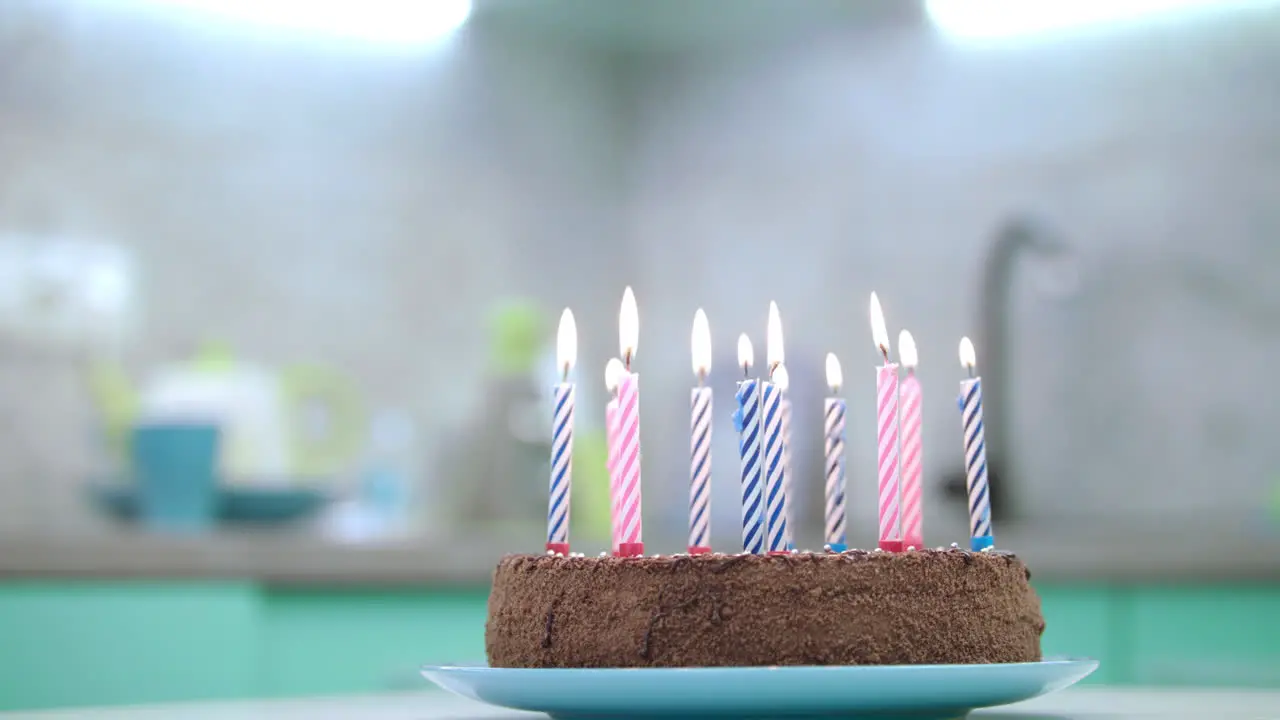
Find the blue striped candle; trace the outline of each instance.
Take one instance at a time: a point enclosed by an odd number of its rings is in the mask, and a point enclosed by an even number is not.
[[[737,386],[735,397],[737,408],[734,414],[734,425],[739,434],[740,469],[742,502],[742,526],[743,552],[763,555],[764,550],[765,532],[763,515],[762,468],[760,453],[760,407],[759,380],[746,377]],[[748,337],[741,335],[738,344],[739,365],[743,368],[744,376],[749,375],[752,363],[752,348]]]
[[[961,362],[969,374],[969,378],[962,381],[959,402],[962,415],[962,423],[969,512],[970,546],[973,551],[978,552],[993,546],[987,467],[983,421],[981,378],[974,375],[976,364],[976,354],[971,341],[966,337],[961,340],[960,351]]]
[[[547,549],[564,554],[568,552],[571,491],[574,403],[574,386],[570,382],[554,386],[554,413],[549,507],[548,516]]]
[[[569,538],[575,387],[567,380],[576,358],[576,326],[572,312],[566,308],[562,315],[557,337],[557,362],[563,374],[562,382],[553,387],[553,417],[550,474],[550,489],[547,522],[547,538],[546,549],[551,552],[567,555],[569,551]]]
[[[761,412],[763,428],[763,448],[765,475],[767,545],[769,553],[783,553],[789,551],[785,488],[785,472],[782,461],[781,404],[782,390],[776,383],[763,382]]]

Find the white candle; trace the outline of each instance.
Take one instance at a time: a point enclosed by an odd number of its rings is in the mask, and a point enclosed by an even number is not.
[[[766,546],[769,553],[784,553],[790,550],[790,530],[787,522],[786,475],[782,460],[781,403],[783,390],[777,383],[777,373],[781,368],[784,373],[780,323],[775,305],[771,305],[766,342],[767,364],[769,368],[769,379],[762,383],[761,402],[761,413],[763,429],[763,447],[765,478]]]
[[[844,454],[847,405],[845,400],[839,396],[843,381],[841,368],[837,358],[833,353],[828,353],[826,360],[826,375],[831,394],[824,402],[824,421],[826,482],[825,487],[825,543],[832,551],[843,552],[846,548],[846,503]]]
[[[567,308],[563,311],[557,334],[557,364],[562,374],[561,382],[553,387],[553,423],[550,470],[550,487],[546,550],[564,555],[570,553],[569,530],[570,521],[575,385],[569,381],[569,375],[576,361],[577,343],[576,324],[571,310]]]
[[[780,461],[782,484],[783,511],[785,515],[785,542],[788,550],[795,550],[794,535],[796,525],[794,512],[793,479],[791,460],[791,404],[789,398],[789,376],[785,367],[785,349],[780,313],[776,302],[771,302],[767,319],[766,352],[771,370],[770,380],[777,388],[779,394],[778,405],[778,415],[780,439]]]
[[[711,344],[709,326],[705,312],[700,307],[695,314],[691,341],[693,370],[698,383],[691,393],[691,423],[690,514],[688,550],[691,555],[710,552],[709,534],[710,496],[712,389],[705,385],[711,362]]]

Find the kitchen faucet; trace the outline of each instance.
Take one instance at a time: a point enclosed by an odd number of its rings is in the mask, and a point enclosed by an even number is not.
[[[1045,258],[1057,258],[1068,254],[1071,250],[1056,234],[1049,231],[1041,221],[1028,216],[1015,216],[1002,225],[987,253],[980,282],[980,299],[979,356],[983,390],[983,408],[987,456],[988,490],[993,514],[1002,518],[1014,517],[1020,509],[1016,501],[1018,489],[1010,486],[1009,463],[1009,445],[1005,440],[1010,416],[1008,388],[1010,344],[1010,317],[1013,283],[1020,258],[1026,253]],[[944,496],[967,503],[966,475],[962,466],[947,475],[943,482]]]

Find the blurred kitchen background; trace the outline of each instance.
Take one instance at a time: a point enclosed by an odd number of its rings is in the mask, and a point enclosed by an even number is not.
[[[691,320],[698,306],[709,314],[714,354],[713,536],[718,549],[738,540],[735,440],[730,422],[737,334],[750,333],[762,362],[768,301],[781,306],[795,409],[797,505],[804,545],[820,543],[822,359],[835,351],[847,377],[851,543],[869,546],[875,535],[872,347],[866,299],[879,292],[893,337],[905,326],[918,340],[925,393],[925,536],[934,545],[966,536],[958,409],[958,338],[973,335],[985,381],[997,543],[1029,558],[1049,616],[1046,652],[1103,657],[1098,682],[1280,685],[1280,590],[1280,387],[1272,374],[1280,359],[1280,7],[1272,2],[694,0],[362,0],[0,0],[0,638],[0,708],[418,688],[414,667],[433,660],[483,660],[484,583],[499,554],[542,548],[556,318],[571,306],[580,332],[573,549],[596,553],[607,545],[603,366],[617,351],[617,313],[624,286],[635,287],[642,326],[636,368],[644,379],[645,539],[652,552],[678,552],[686,539]],[[195,414],[219,422],[212,525],[167,526],[141,492],[136,428]]]

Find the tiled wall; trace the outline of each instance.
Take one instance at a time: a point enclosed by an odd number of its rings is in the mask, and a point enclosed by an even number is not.
[[[735,462],[730,424],[735,337],[749,330],[762,360],[765,309],[776,298],[783,312],[796,408],[797,462],[815,512],[822,356],[833,349],[844,363],[851,413],[850,462],[859,527],[871,527],[871,346],[866,318],[867,294],[879,290],[892,328],[910,327],[922,349],[927,482],[959,467],[956,341],[977,331],[978,275],[996,227],[1016,213],[1036,217],[1077,251],[1068,270],[1030,262],[1015,280],[1006,443],[1028,512],[1051,517],[1102,516],[1139,526],[1162,519],[1241,528],[1280,475],[1280,452],[1268,434],[1280,419],[1280,387],[1269,374],[1280,355],[1280,298],[1270,280],[1280,268],[1280,206],[1273,201],[1280,178],[1280,49],[1276,16],[1004,49],[949,48],[918,28],[878,33],[837,26],[801,45],[673,56],[619,55],[477,26],[440,52],[418,57],[315,49],[28,0],[6,4],[0,89],[0,232],[84,234],[121,243],[137,253],[146,314],[125,360],[136,370],[182,354],[207,335],[222,337],[267,364],[326,359],[355,377],[372,404],[409,406],[432,431],[455,426],[479,403],[486,339],[483,315],[493,297],[523,293],[578,312],[583,385],[594,393],[605,357],[615,352],[614,319],[622,284],[635,284],[641,310],[646,485],[677,498],[685,477],[689,326],[698,305],[710,315],[715,349],[717,527],[726,539],[734,534]],[[81,522],[75,486],[93,468],[79,359],[10,344],[0,358],[0,522],[15,526]],[[681,504],[646,503],[649,516],[681,525]],[[956,532],[962,516],[931,498],[930,513]]]
[[[474,28],[446,46],[415,54],[370,47],[329,47],[299,39],[247,36],[107,4],[5,2],[0,80],[0,232],[86,236],[121,244],[133,252],[139,269],[142,318],[123,358],[134,372],[185,357],[206,337],[227,340],[243,355],[270,366],[318,360],[334,365],[357,382],[370,408],[401,407],[417,415],[427,436],[461,424],[479,405],[488,350],[488,314],[496,298],[537,297],[553,318],[566,303],[576,306],[582,328],[613,327],[613,297],[620,291],[616,245],[607,241],[618,197],[614,105],[606,70],[571,47]],[[78,487],[95,467],[90,441],[92,420],[79,357],[10,342],[0,357],[0,526],[45,528],[84,522]],[[615,342],[610,332],[583,333],[581,354],[594,380]]]
[[[1072,527],[1093,515],[1140,528],[1171,521],[1216,532],[1237,532],[1262,519],[1263,498],[1280,482],[1280,451],[1270,435],[1280,418],[1280,294],[1273,280],[1280,271],[1280,136],[1279,15],[1249,14],[1240,22],[1166,23],[1147,31],[1104,33],[1078,40],[985,49],[950,46],[918,28],[876,35],[838,29],[798,46],[651,70],[626,210],[642,276],[636,289],[649,312],[646,410],[676,416],[686,401],[674,389],[690,383],[685,337],[696,306],[708,310],[717,351],[717,402],[731,403],[735,337],[748,330],[762,359],[767,302],[775,298],[782,309],[802,453],[811,518],[818,518],[822,357],[834,350],[843,362],[850,404],[852,501],[864,541],[874,532],[873,348],[867,318],[868,292],[880,292],[892,332],[909,327],[919,343],[925,391],[925,471],[928,484],[960,468],[957,340],[978,333],[979,272],[994,233],[1010,216],[1029,214],[1076,248],[1071,264],[1026,262],[1013,283],[1009,426],[1003,441],[1013,448],[1014,481],[1028,513]],[[718,438],[720,528],[734,526],[733,441],[726,421]],[[684,463],[679,436],[651,431],[644,441],[660,477],[679,477]],[[929,514],[962,533],[964,512],[931,499]]]

